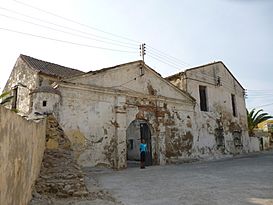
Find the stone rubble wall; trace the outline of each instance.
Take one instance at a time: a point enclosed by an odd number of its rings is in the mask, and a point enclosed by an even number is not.
[[[49,115],[47,119],[46,143],[46,147],[42,163],[40,175],[36,182],[34,196],[44,195],[58,198],[77,197],[87,196],[88,194],[84,181],[84,175],[74,158],[73,151],[71,148],[71,144],[68,138],[64,134],[62,129],[53,115]]]

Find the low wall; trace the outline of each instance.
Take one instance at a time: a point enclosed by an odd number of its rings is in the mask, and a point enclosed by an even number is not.
[[[255,137],[250,137],[250,150],[251,152],[255,152],[260,151],[260,143],[259,138]]]
[[[0,179],[0,205],[27,205],[31,198],[32,188],[39,173],[45,147],[45,139],[46,125],[45,120],[38,123],[26,120],[15,113],[0,106]]]

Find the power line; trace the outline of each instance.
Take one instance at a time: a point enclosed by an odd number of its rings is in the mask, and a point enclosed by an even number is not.
[[[132,42],[139,43],[139,42],[129,38],[119,35],[115,34],[87,25],[62,16],[45,10],[17,0],[12,0],[17,3],[25,6],[45,13],[56,17],[69,22],[80,25],[80,26],[88,28],[94,30],[122,39],[126,39],[126,41],[130,41]],[[57,26],[72,30],[90,35],[100,38],[103,38],[111,41],[115,41],[124,44],[136,45],[131,43],[125,42],[127,43],[123,42],[96,35],[89,33],[84,32],[79,30],[64,26],[60,25],[50,22],[32,17],[15,11],[9,10],[11,9],[1,8],[9,11],[16,12],[16,13],[27,17],[30,18],[48,23]],[[163,54],[164,55],[165,61],[171,62],[171,64],[175,64],[176,66],[171,65],[173,66],[171,67],[176,67],[176,69],[181,69],[177,67],[178,63],[183,65],[182,67],[190,66],[191,65],[187,63],[180,60],[161,51],[150,46],[149,47],[153,50],[158,53],[156,54],[161,55],[161,59]],[[159,60],[160,62],[164,62],[163,61],[157,58],[153,57],[152,58]],[[103,42],[102,40],[95,39],[91,39],[94,40]],[[114,44],[109,42],[104,42],[111,44],[115,45]],[[76,35],[74,34],[68,33],[71,35]],[[166,60],[166,58],[170,59],[171,60]],[[128,46],[127,46],[128,48],[133,48]],[[65,31],[61,31],[59,32],[63,32]],[[127,47],[126,46],[122,46],[125,47]],[[173,62],[176,61],[176,63]],[[168,65],[170,65],[169,62]],[[117,45],[120,46],[122,45]]]
[[[116,44],[124,47],[127,47],[125,45],[130,45],[137,46],[139,45],[135,44],[120,41],[109,38],[104,37],[87,32],[77,29],[76,29],[69,27],[54,23],[38,18],[33,17],[16,11],[14,10],[9,9],[1,7],[0,8],[0,9],[16,14],[22,16],[38,21],[49,24],[59,27],[74,31],[80,33],[87,35],[93,36],[99,38],[101,38],[99,39],[97,39],[88,37],[90,39],[92,39],[98,41],[110,43],[108,44],[115,44],[113,43],[114,42],[122,43],[120,44]],[[107,42],[108,41],[103,40],[99,40],[102,39],[105,39],[111,41],[112,41],[113,42]],[[25,20],[20,19],[16,18],[16,20],[25,21]],[[38,24],[31,22],[31,24],[39,25],[40,27],[40,24]],[[82,36],[82,35],[75,34],[75,35]],[[15,20],[15,17],[11,17],[9,18],[14,18]],[[122,45],[121,44],[124,44],[126,44],[124,45]],[[26,22],[29,23],[29,21]],[[7,15],[6,17],[8,18]],[[66,31],[61,31],[64,32]],[[86,36],[85,38],[87,38]],[[51,28],[52,30],[52,27]]]
[[[74,23],[87,28],[101,32],[118,38],[125,39],[128,41],[134,42],[139,44],[140,42],[134,40],[120,35],[115,34],[105,31],[102,30],[94,27],[92,27],[86,24],[81,23],[65,17],[59,15],[52,12],[47,11],[43,9],[36,7],[33,6],[23,2],[16,0],[12,0],[15,2],[30,8],[40,11],[53,16],[57,17],[66,21]]]
[[[167,60],[169,59],[164,58],[164,56],[159,55],[155,53],[149,51],[148,55],[152,55],[157,57],[161,59],[174,65],[181,68],[179,70],[183,67],[185,66],[183,66],[178,64],[173,61]]]
[[[176,61],[186,66],[192,66],[190,64],[179,59],[172,56],[171,56],[165,52],[159,50],[151,46],[147,45],[147,46],[156,52],[160,52],[159,53],[164,55],[164,56],[173,60],[174,61]]]
[[[271,89],[259,90],[260,89],[254,90],[248,89],[248,91],[255,92],[273,92],[273,90]]]
[[[182,63],[172,59],[173,58],[169,58],[169,57],[165,55],[160,53],[161,52],[156,52],[151,49],[150,48],[149,52],[155,55],[160,56],[160,58],[164,58],[164,59],[172,62],[179,65],[181,67],[188,67],[188,66]]]
[[[106,43],[113,45],[121,46],[122,47],[131,48],[135,49],[135,48],[130,46],[126,46],[121,44],[109,42],[102,40],[97,39],[85,36],[77,34],[76,34],[69,32],[58,29],[57,29],[43,25],[39,24],[29,21],[25,20],[10,16],[2,14],[0,14],[0,16],[1,16],[11,19],[19,21],[30,24],[41,27],[56,31],[64,33],[75,36],[81,37],[87,39],[89,39],[101,42]]]
[[[27,33],[19,31],[6,28],[0,27],[1,30],[5,30],[6,31],[20,34],[30,36],[44,39],[49,40],[65,43],[79,46],[88,47],[99,49],[107,50],[112,51],[128,53],[135,53],[137,52],[131,51],[120,50],[108,48],[95,46],[91,45],[84,44],[73,42],[63,40],[47,37],[34,34]]]
[[[130,80],[123,83],[119,85],[113,86],[111,86],[111,88],[120,87],[122,87],[127,84],[133,81],[134,81],[139,77],[141,77],[139,75],[131,79]],[[127,87],[126,86],[126,88],[127,88]]]
[[[154,56],[150,54],[147,54],[148,56],[158,61],[170,66],[176,68],[178,70],[180,70],[180,68],[175,66],[176,65],[173,65],[169,63]]]
[[[268,106],[273,105],[273,103],[268,103],[270,104],[266,104],[258,106],[257,108],[260,108]]]
[[[248,98],[251,99],[265,99],[263,100],[273,99],[273,96],[249,96],[248,94]]]

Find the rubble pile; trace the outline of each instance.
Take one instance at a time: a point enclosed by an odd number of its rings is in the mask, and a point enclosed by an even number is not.
[[[58,122],[53,115],[49,115],[47,119],[46,147],[40,173],[35,185],[35,190],[36,194],[45,195],[60,198],[75,197],[79,197],[88,196],[88,192],[84,182],[84,175],[73,156],[73,152],[70,141],[64,133]]]

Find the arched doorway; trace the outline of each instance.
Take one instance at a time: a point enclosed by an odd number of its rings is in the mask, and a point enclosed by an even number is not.
[[[126,131],[127,141],[127,161],[133,161],[135,162],[140,160],[140,157],[139,146],[141,142],[141,139],[144,139],[147,145],[147,149],[148,151],[146,157],[146,166],[148,166],[152,165],[152,150],[151,131],[149,125],[146,121],[142,120],[134,120],[129,126]]]

